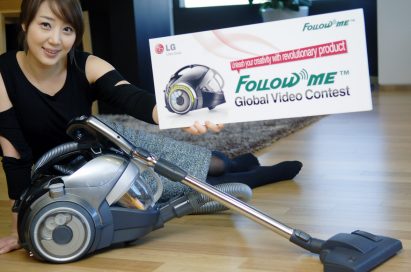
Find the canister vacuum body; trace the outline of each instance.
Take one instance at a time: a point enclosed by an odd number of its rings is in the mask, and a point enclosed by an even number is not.
[[[69,143],[51,151],[58,154],[47,162],[36,165],[33,175],[34,183],[17,204],[19,213],[18,228],[21,245],[39,259],[57,263],[62,263],[75,261],[92,252],[120,243],[133,241],[162,226],[161,209],[155,206],[155,195],[145,182],[141,174],[145,171],[139,164],[123,155],[101,150],[98,146],[90,147],[88,144]],[[65,168],[60,164],[74,157],[81,158],[80,166],[77,170],[63,169],[67,173],[58,175],[54,166]]]

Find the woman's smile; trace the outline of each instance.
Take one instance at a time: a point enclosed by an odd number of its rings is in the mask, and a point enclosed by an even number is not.
[[[54,49],[50,49],[43,47],[42,48],[44,52],[47,57],[54,58],[58,56],[58,55],[61,51],[62,50]]]

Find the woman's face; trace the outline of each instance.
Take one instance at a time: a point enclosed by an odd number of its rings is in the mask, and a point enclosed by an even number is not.
[[[26,31],[27,42],[28,46],[28,53],[32,55],[36,60],[42,64],[47,66],[56,64],[61,60],[66,58],[68,53],[73,46],[76,38],[76,33],[73,27],[60,19],[51,10],[47,1],[44,1],[41,5],[36,15],[26,30],[25,25],[23,27]]]

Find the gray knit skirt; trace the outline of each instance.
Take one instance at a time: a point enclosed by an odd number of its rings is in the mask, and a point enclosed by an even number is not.
[[[209,167],[211,156],[211,151],[206,148],[179,141],[157,134],[148,133],[140,130],[128,128],[118,122],[114,122],[103,117],[104,116],[98,116],[101,120],[111,127],[118,133],[126,138],[136,146],[145,149],[157,157],[167,160],[180,167],[192,176],[196,177],[200,180],[205,181]],[[162,196],[159,201],[163,202],[187,192],[193,191],[192,189],[181,183],[171,181],[164,177],[160,177],[164,187]],[[149,179],[150,185],[155,186],[153,181]]]

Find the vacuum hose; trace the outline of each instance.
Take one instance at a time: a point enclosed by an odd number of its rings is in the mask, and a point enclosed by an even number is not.
[[[160,207],[161,221],[160,219],[155,229],[163,227],[164,223],[169,221],[175,218],[179,218],[186,215],[210,214],[226,210],[228,210],[228,208],[207,196],[196,191],[192,191],[175,198]],[[243,201],[250,201],[252,194],[251,188],[244,184],[240,183],[227,183],[214,186],[215,188]]]
[[[228,208],[214,200],[203,194],[196,192],[192,192],[192,196],[198,199],[200,203],[199,207],[194,207],[194,212],[191,214],[208,214],[215,213],[221,211],[228,210]],[[247,185],[242,183],[224,183],[226,184],[221,184],[214,186],[223,192],[233,196],[247,203],[252,197],[252,192],[251,188]]]
[[[56,147],[50,150],[43,155],[34,165],[32,169],[31,174],[32,179],[35,179],[38,173],[43,169],[47,169],[50,164],[50,163],[54,163],[61,159],[61,156],[67,157],[67,155],[72,154],[78,152],[79,148],[79,144],[76,142],[69,142],[64,144],[63,144]],[[67,173],[68,169],[65,169],[61,167],[59,167],[59,171],[61,171],[65,174],[70,174],[72,173]]]

